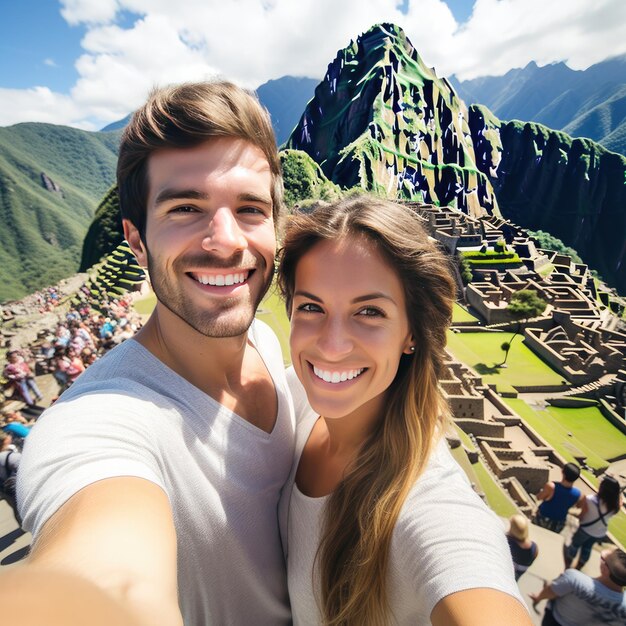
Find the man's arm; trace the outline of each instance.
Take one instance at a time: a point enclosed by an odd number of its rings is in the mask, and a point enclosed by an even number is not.
[[[502,626],[504,617],[507,625],[512,626],[531,626],[532,624],[526,607],[513,597],[505,593],[493,589],[479,588],[457,592],[445,597],[437,603],[431,614],[431,622],[433,626]]]
[[[536,496],[537,499],[541,501],[551,499],[554,493],[554,482],[547,482]]]
[[[34,546],[31,555],[23,565],[15,566],[0,584],[0,602],[4,608],[13,607],[10,623],[24,625],[37,622],[37,615],[46,616],[45,623],[51,626],[92,624],[98,606],[111,614],[119,614],[119,624],[180,626],[182,622],[177,597],[176,535],[169,500],[161,488],[147,480],[131,477],[119,477],[96,482],[78,492],[48,520]],[[13,603],[12,595],[26,592],[20,585],[31,573],[37,577],[37,585],[30,585],[30,602]],[[73,581],[79,579],[97,606],[78,602]],[[69,604],[75,608],[68,619],[67,612],[56,623],[49,616],[61,615]]]
[[[552,588],[550,583],[545,582],[542,591],[538,593],[528,593],[529,596],[533,602],[533,610],[537,611],[536,605],[542,600],[550,600],[559,597]]]

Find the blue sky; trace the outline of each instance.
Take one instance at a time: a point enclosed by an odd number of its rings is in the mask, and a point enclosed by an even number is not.
[[[387,0],[133,0],[0,0],[0,126],[23,121],[44,121],[95,129],[122,117],[141,102],[152,85],[204,78],[220,74],[253,89],[267,80],[289,74],[321,78],[338,50],[377,21],[392,21],[401,25],[426,63],[435,67],[439,75],[467,78],[489,74],[501,74],[514,67],[524,67],[531,59],[540,64],[562,61],[579,70],[608,57],[626,53],[626,0]]]

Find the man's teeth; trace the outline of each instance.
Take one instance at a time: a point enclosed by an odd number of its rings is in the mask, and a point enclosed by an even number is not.
[[[220,274],[216,275],[195,275],[196,280],[202,284],[216,286],[226,286],[243,283],[247,278],[248,272],[243,273],[238,273],[223,275]]]
[[[353,370],[347,370],[341,372],[335,371],[334,372],[323,370],[313,365],[313,369],[316,376],[326,382],[334,383],[338,383],[355,378],[361,374],[364,370],[364,368]]]

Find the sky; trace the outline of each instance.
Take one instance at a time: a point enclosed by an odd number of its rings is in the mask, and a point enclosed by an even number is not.
[[[286,75],[322,78],[336,53],[372,25],[385,20],[402,26],[423,60],[441,76],[455,75],[462,80],[487,75],[499,75],[534,61],[539,65],[565,61],[572,69],[584,69],[607,58],[626,53],[626,0],[175,0],[0,0],[0,127],[26,121],[48,122],[95,130],[120,119],[142,103],[152,86],[221,76],[253,89],[266,81]]]

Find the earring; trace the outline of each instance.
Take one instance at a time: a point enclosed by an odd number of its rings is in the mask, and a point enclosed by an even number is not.
[[[415,346],[410,346],[410,352],[413,353],[415,352]]]

